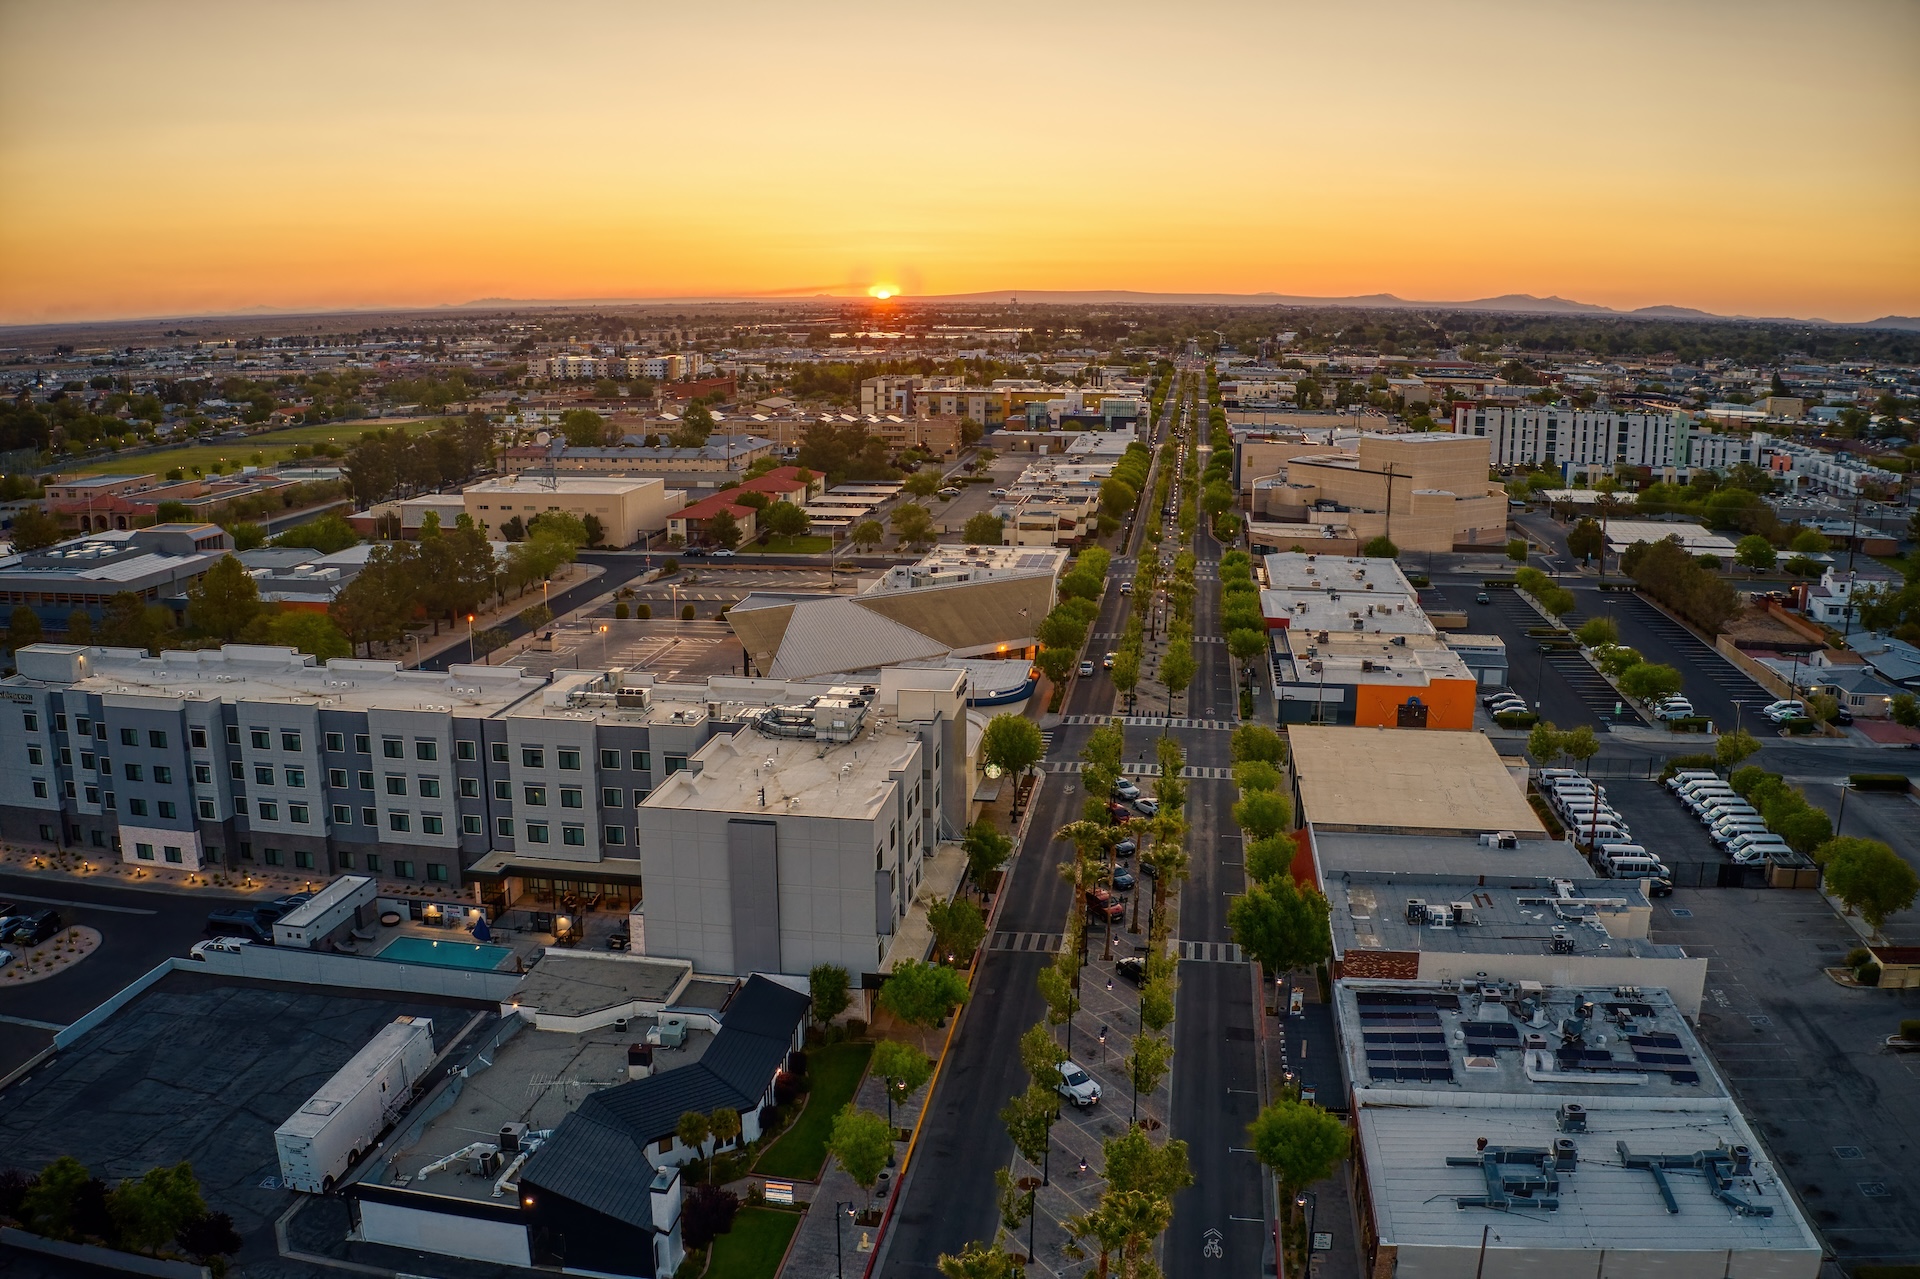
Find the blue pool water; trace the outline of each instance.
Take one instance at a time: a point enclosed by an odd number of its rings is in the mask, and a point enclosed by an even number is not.
[[[512,952],[509,948],[464,941],[431,939],[415,936],[400,936],[378,952],[377,958],[434,966],[453,967],[491,971],[497,969]]]

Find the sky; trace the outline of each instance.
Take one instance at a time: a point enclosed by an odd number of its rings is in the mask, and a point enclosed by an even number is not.
[[[586,2],[0,0],[0,323],[524,299],[559,299],[1112,289],[1458,300],[1525,292],[1626,308],[1671,303],[1724,313],[1860,320],[1920,310],[1920,4],[1914,0],[1514,2],[1193,0],[1180,4],[1096,3]]]

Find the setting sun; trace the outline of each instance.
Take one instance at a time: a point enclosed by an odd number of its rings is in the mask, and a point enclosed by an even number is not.
[[[898,291],[895,287],[883,284],[871,286],[868,290],[869,295],[878,300],[887,300],[895,296]]]

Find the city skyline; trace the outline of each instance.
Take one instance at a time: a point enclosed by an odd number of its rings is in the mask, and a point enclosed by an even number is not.
[[[0,197],[0,324],[231,312],[448,305],[486,298],[557,299],[1109,290],[1461,299],[1550,294],[1625,310],[1654,305],[1853,322],[1920,313],[1920,240],[1912,235],[1920,86],[1900,65],[1920,29],[1914,8],[1864,4],[1820,11],[1819,30],[1846,33],[1852,60],[1844,95],[1803,59],[1813,20],[1791,6],[1614,6],[1606,14],[1476,3],[1440,13],[1396,1],[1342,12],[1220,3],[1170,21],[1146,7],[971,8],[965,18],[847,3],[799,14],[744,3],[723,14],[575,5],[535,25],[503,6],[334,7],[323,25],[307,11],[209,3],[163,9],[107,2],[0,9],[0,163],[19,176]]]

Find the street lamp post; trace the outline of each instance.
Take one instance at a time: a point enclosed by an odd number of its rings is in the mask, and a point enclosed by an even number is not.
[[[469,612],[466,619],[469,633],[469,665],[475,658],[476,641],[474,629],[475,615]]]
[[[1307,1227],[1304,1272],[1308,1279],[1311,1279],[1313,1255],[1313,1230],[1317,1208],[1317,1193],[1310,1191],[1302,1190],[1295,1196],[1295,1206],[1307,1208]]]
[[[417,632],[410,632],[408,638],[413,642],[415,649],[415,668],[419,666],[421,659],[421,640]]]
[[[843,1217],[849,1219],[854,1215],[857,1206],[851,1201],[836,1201],[834,1205],[836,1230],[836,1279],[844,1279],[843,1260],[842,1223]]]

